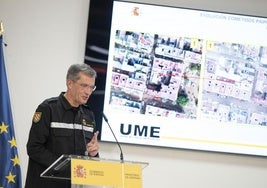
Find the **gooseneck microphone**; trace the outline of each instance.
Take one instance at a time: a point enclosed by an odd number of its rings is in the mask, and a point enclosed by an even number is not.
[[[108,126],[112,133],[114,138],[115,138],[115,140],[120,150],[120,160],[123,161],[124,159],[122,150],[120,144],[117,139],[111,127],[105,114],[104,113],[103,111],[102,113],[103,117]]]

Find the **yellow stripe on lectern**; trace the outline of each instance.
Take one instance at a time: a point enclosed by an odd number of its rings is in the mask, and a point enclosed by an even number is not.
[[[86,185],[107,186],[114,187],[133,188],[131,187],[138,188],[142,188],[142,168],[140,164],[138,164],[116,161],[110,161],[77,159],[72,158],[71,163],[71,183],[75,185]]]
[[[121,177],[122,171],[121,164],[119,163],[103,161],[88,160],[78,159],[72,159],[71,164],[71,178],[72,184],[79,185],[93,185],[104,186],[121,187],[122,185],[122,175]]]

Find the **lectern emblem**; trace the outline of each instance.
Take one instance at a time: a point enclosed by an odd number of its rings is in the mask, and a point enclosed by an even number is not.
[[[78,166],[74,167],[74,171],[73,174],[74,172],[74,177],[79,178],[86,178],[86,169],[81,165],[76,165]]]

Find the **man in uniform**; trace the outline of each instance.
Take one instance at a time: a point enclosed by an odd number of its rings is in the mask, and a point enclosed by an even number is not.
[[[84,155],[94,157],[98,156],[99,147],[97,137],[99,132],[94,129],[96,128],[94,114],[86,105],[87,101],[92,93],[96,88],[95,84],[96,74],[95,70],[86,64],[73,64],[68,70],[66,78],[66,84],[67,88],[66,92],[62,92],[59,96],[44,100],[37,108],[33,118],[28,140],[27,145],[27,152],[29,156],[27,176],[25,186],[25,188],[64,188],[71,187],[70,181],[66,180],[60,180],[49,178],[43,178],[39,175],[63,154]]]

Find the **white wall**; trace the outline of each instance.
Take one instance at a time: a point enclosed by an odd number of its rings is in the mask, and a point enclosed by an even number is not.
[[[89,0],[26,0],[22,1],[6,0],[0,0],[0,18],[3,22],[5,31],[4,40],[8,45],[4,50],[7,73],[12,106],[15,129],[24,184],[27,167],[26,143],[33,113],[38,104],[47,97],[56,96],[65,89],[65,76],[68,66],[73,63],[83,62],[89,4]],[[267,188],[267,158],[260,157],[185,150],[128,145],[122,145],[126,160],[145,161],[151,164],[143,171],[145,188],[180,187],[193,188],[197,187],[206,188],[249,188],[253,187],[262,188]],[[207,7],[212,10],[267,16],[267,0],[226,0],[222,1],[218,0],[209,1],[205,0],[196,1],[192,0],[146,0],[146,2],[166,4],[196,8],[202,8]],[[101,143],[101,157],[119,159],[119,149],[114,143]]]

